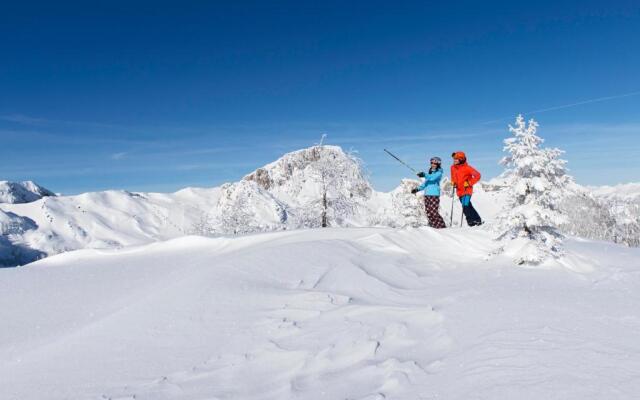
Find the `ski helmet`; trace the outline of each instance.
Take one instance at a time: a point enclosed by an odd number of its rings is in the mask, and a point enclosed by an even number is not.
[[[430,163],[435,163],[439,165],[441,164],[441,158],[436,156],[435,156],[430,159]]]
[[[465,153],[461,151],[457,151],[457,152],[452,153],[452,158],[459,160],[462,162],[464,162],[466,161],[466,157]]]

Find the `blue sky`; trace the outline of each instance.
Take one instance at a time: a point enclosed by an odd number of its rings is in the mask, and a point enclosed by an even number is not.
[[[52,190],[68,194],[107,189],[173,191],[186,186],[214,186],[233,181],[287,152],[315,144],[326,133],[328,142],[358,152],[368,169],[375,188],[388,191],[410,173],[383,152],[386,147],[419,169],[432,154],[445,157],[455,150],[467,151],[470,162],[488,177],[499,174],[502,142],[508,134],[507,125],[519,112],[538,121],[547,145],[561,147],[579,184],[607,184],[640,181],[640,42],[640,5],[637,1],[529,2],[293,2],[109,2],[4,4],[0,19],[0,179],[34,180]]]

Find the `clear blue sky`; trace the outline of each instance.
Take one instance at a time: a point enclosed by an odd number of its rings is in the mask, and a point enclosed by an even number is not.
[[[342,1],[304,2],[298,1],[62,2],[5,2],[0,13],[0,179],[36,181],[54,191],[70,194],[101,189],[171,191],[187,186],[213,186],[235,180],[287,152],[312,145],[326,132],[327,142],[360,152],[377,190],[389,190],[410,173],[381,150],[387,147],[419,169],[431,155],[449,156],[454,149],[467,151],[471,163],[489,177],[497,175],[506,128],[518,112],[537,119],[548,145],[563,148],[572,174],[582,184],[609,184],[640,180],[640,3],[636,1],[436,2]]]

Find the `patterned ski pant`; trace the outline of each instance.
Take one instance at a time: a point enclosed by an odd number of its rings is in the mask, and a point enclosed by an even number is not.
[[[429,226],[437,229],[446,228],[445,222],[439,213],[440,196],[424,196],[424,201],[426,213],[429,221]]]

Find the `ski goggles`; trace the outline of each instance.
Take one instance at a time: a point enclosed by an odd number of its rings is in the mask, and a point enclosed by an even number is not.
[[[439,157],[435,157],[430,159],[430,163],[441,164],[441,159]]]

